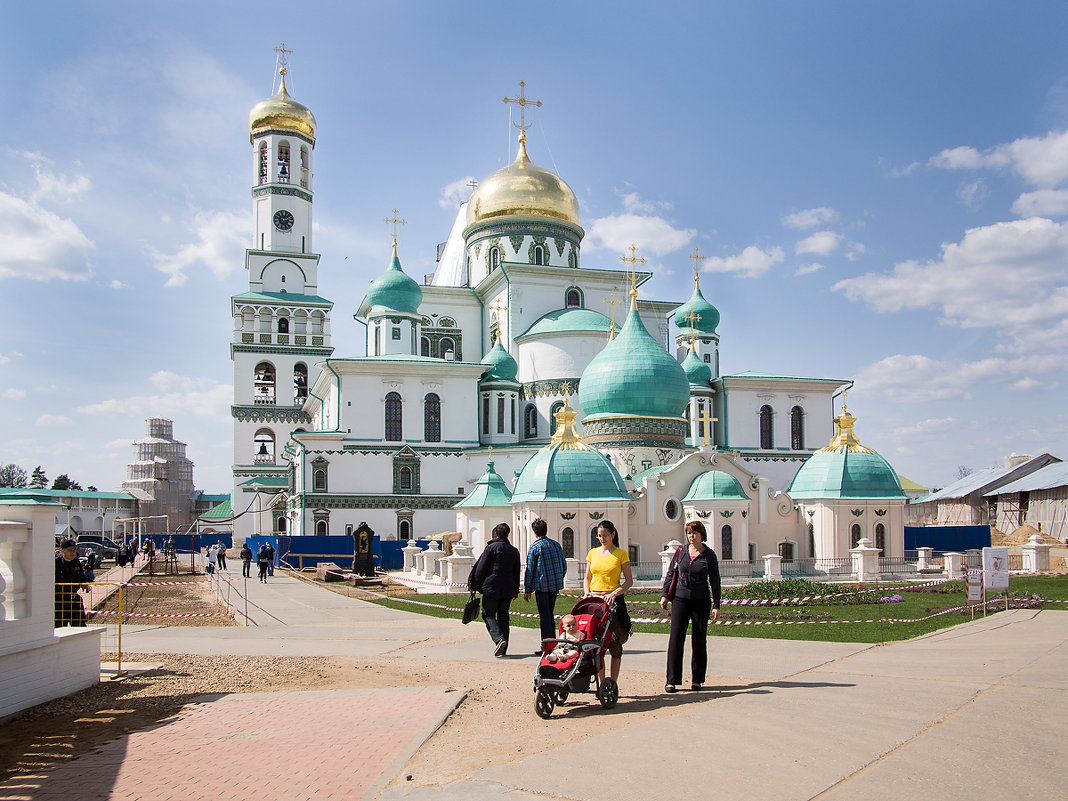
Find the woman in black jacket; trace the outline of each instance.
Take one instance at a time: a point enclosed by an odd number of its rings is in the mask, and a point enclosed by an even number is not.
[[[487,545],[474,566],[469,582],[469,589],[482,593],[482,616],[488,631],[495,644],[494,656],[502,657],[506,654],[510,632],[509,617],[509,607],[512,600],[518,597],[520,585],[520,555],[518,550],[508,542],[510,527],[505,523],[501,523],[493,528],[493,538]]]
[[[671,607],[671,622],[667,656],[667,676],[665,692],[674,693],[681,682],[683,653],[688,625],[692,623],[692,639],[691,690],[702,690],[707,666],[707,630],[710,612],[713,623],[718,619],[721,600],[721,582],[716,555],[704,542],[706,535],[705,526],[699,521],[691,521],[685,526],[687,544],[681,546],[669,565],[662,590],[661,607],[666,610]]]

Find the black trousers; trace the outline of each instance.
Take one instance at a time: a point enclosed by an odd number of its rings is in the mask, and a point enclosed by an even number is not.
[[[692,625],[691,649],[691,681],[695,683],[704,683],[707,669],[707,638],[708,620],[712,605],[711,597],[693,599],[676,597],[671,604],[671,621],[667,655],[666,684],[679,685],[682,680],[683,653],[688,626]]]
[[[482,594],[482,616],[489,634],[495,644],[509,639],[510,630],[509,611],[510,604],[512,599],[508,597]]]
[[[554,613],[556,599],[559,594],[555,591],[535,591],[534,594],[539,616],[540,631],[542,639],[556,639],[557,631]]]

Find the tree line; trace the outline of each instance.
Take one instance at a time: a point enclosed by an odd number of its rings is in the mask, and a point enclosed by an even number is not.
[[[46,473],[39,464],[30,474],[23,468],[13,463],[0,466],[0,488],[18,488],[41,489],[49,488]],[[80,483],[70,478],[68,474],[62,474],[53,481],[50,489],[57,490],[81,491],[83,488]],[[97,492],[97,487],[90,485],[84,491]]]

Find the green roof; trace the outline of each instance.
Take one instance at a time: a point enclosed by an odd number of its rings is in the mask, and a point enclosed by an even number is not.
[[[487,470],[477,481],[471,493],[462,500],[455,504],[453,508],[470,507],[474,508],[495,507],[508,507],[512,501],[512,494],[508,489],[503,479],[494,469],[494,464],[491,459],[487,465]]]
[[[29,490],[23,489],[5,488],[4,492],[0,494],[0,505],[47,505],[64,506],[61,502],[41,493],[39,490]]]
[[[422,300],[422,290],[417,282],[403,273],[395,243],[390,266],[384,273],[373,280],[368,288],[365,301],[372,311],[391,311],[412,314],[417,313]]]
[[[709,470],[699,475],[692,483],[683,501],[708,501],[713,500],[736,499],[749,500],[738,480],[730,474],[720,470]]]
[[[231,501],[228,499],[218,504],[200,516],[203,519],[228,519],[233,517]]]
[[[482,381],[492,381],[515,382],[518,371],[518,366],[514,358],[506,351],[498,340],[490,351],[479,363],[486,365],[491,365],[492,369],[483,376]]]
[[[0,496],[15,493],[30,493],[43,496],[47,499],[63,498],[82,499],[132,500],[133,496],[125,492],[99,492],[64,490],[55,490],[44,488],[39,489],[21,488],[0,488]]]
[[[518,477],[512,497],[512,503],[561,500],[578,501],[629,500],[630,496],[619,473],[604,456],[597,451],[587,447],[563,447],[554,443],[535,454],[527,463]]]
[[[905,496],[895,472],[882,456],[867,449],[857,450],[841,447],[832,451],[827,449],[818,451],[809,458],[796,474],[787,492],[793,499],[901,498]]]
[[[289,485],[289,477],[263,476],[253,478],[241,483],[240,486],[286,487]]]
[[[704,334],[714,334],[720,321],[720,312],[704,298],[698,285],[688,301],[676,310],[674,319],[680,330],[685,333]],[[691,313],[699,317],[692,326],[687,318]]]
[[[690,352],[683,361],[682,365],[691,386],[702,386],[707,388],[712,378],[712,372],[710,366],[703,361],[694,350]]]
[[[514,339],[517,343],[529,338],[550,333],[573,332],[591,332],[607,334],[611,324],[609,319],[598,312],[583,308],[567,308],[554,311],[544,315],[536,321],[523,333]]]
[[[820,381],[839,384],[848,383],[848,381],[837,379],[785,375],[766,373],[755,371],[744,371],[744,372],[723,376],[723,378],[747,378],[777,380],[793,380]]]
[[[232,296],[233,300],[247,300],[267,302],[277,302],[294,305],[316,305],[333,306],[332,302],[320,296],[299,294],[283,292],[247,292]]]
[[[632,479],[636,485],[640,484],[642,480],[646,477],[655,475],[674,466],[675,465],[659,465],[640,472],[633,476]]]

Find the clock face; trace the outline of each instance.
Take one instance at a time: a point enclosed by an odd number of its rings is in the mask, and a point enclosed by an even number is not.
[[[280,210],[274,214],[273,221],[277,229],[281,231],[288,231],[293,227],[295,220],[291,212],[284,210]]]

